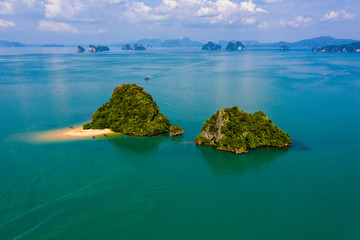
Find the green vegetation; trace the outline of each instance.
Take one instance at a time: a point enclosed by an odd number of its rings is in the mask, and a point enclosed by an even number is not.
[[[135,84],[126,84],[115,87],[112,96],[108,102],[100,107],[92,116],[92,121],[83,125],[83,129],[99,129],[110,128],[112,131],[130,135],[151,136],[161,134],[169,130],[170,124],[168,119],[160,112],[159,108],[151,95],[145,92],[142,87],[140,87]]]
[[[253,114],[247,113],[241,110],[236,106],[225,109],[219,111],[208,119],[204,124],[202,128],[202,132],[195,138],[195,142],[199,145],[210,145],[215,147],[220,150],[229,151],[234,152],[238,154],[247,151],[247,149],[252,149],[262,147],[280,147],[289,146],[292,142],[290,138],[291,136],[283,131],[275,125],[272,122],[262,111],[257,112]]]
[[[181,135],[184,133],[183,129],[179,126],[175,124],[175,125],[170,127],[170,137],[174,136]]]

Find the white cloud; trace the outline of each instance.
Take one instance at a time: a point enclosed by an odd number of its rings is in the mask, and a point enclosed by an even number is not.
[[[282,26],[290,26],[296,28],[301,27],[305,27],[309,25],[312,21],[313,19],[309,17],[299,16],[297,17],[295,17],[295,19],[288,21],[288,22],[282,19],[280,21],[279,25]]]
[[[8,1],[1,1],[0,4],[0,14],[5,15],[14,14],[14,12],[13,3]]]
[[[236,22],[244,23],[245,24],[253,23],[257,20],[253,16],[259,13],[268,13],[268,11],[257,7],[253,0],[245,1],[239,3],[229,0],[218,0],[214,1],[208,0],[164,0],[157,6],[152,8],[148,6],[143,2],[137,2],[135,1],[127,5],[127,9],[124,14],[125,18],[123,20],[128,21],[132,23],[137,22],[143,22],[145,23],[151,21],[159,23],[166,24],[164,20],[168,20],[168,24],[181,23],[202,25],[208,23],[213,24],[232,24]]]
[[[46,20],[40,20],[38,26],[38,30],[44,31],[61,32],[68,32],[77,33],[79,32],[78,29],[77,29],[70,25],[66,23],[50,21]]]
[[[342,11],[332,11],[326,14],[322,17],[321,21],[333,21],[345,19],[353,19],[356,15],[356,13],[349,13],[344,10],[340,10]]]
[[[10,28],[15,26],[15,23],[11,21],[6,21],[2,19],[0,19],[0,29],[5,28]]]
[[[252,24],[256,22],[256,19],[252,17],[248,18],[246,18],[242,20],[243,23],[248,24]]]

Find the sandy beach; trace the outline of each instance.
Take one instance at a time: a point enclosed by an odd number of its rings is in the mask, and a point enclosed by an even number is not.
[[[93,137],[101,136],[104,137],[108,135],[109,134],[114,134],[114,132],[109,129],[97,129],[83,130],[82,126],[74,126],[76,127],[72,127],[59,129],[47,131],[39,132],[35,134],[34,139],[36,141],[44,142],[51,141],[62,141],[79,139],[83,139],[88,138],[93,139]]]

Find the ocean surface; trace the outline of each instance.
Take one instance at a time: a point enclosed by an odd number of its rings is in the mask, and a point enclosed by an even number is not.
[[[156,48],[143,52],[122,51],[116,48],[109,52],[94,54],[86,53],[78,54],[74,48],[0,48],[0,239],[87,239],[273,239],[360,239],[360,54],[348,53],[313,53],[308,50],[292,50],[285,52],[272,49],[249,49],[243,52],[205,52],[195,48]],[[34,142],[33,138],[38,132],[79,125],[88,121],[97,108],[108,101],[115,86],[125,83],[136,83],[153,96],[161,111],[172,123],[182,126],[185,132],[183,136],[171,138],[166,134],[154,137],[113,136],[102,138],[57,142]],[[261,110],[282,129],[292,135],[293,145],[288,149],[257,149],[241,155],[219,151],[207,146],[196,146],[193,142],[205,120],[218,110],[236,105],[250,113]],[[150,81],[143,80],[146,75],[154,76]]]

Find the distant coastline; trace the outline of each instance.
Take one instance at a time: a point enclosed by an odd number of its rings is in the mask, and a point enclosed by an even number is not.
[[[359,40],[353,39],[339,39],[328,36],[319,37],[308,39],[306,39],[294,42],[287,42],[283,41],[270,43],[262,43],[258,41],[252,40],[239,40],[247,47],[270,47],[279,48],[282,46],[287,46],[290,48],[307,48],[311,49],[314,47],[320,48],[325,46],[336,45],[340,45],[349,44],[355,42],[359,42]],[[137,41],[133,41],[123,42],[108,44],[107,45],[111,47],[121,47],[127,43],[132,45],[136,44],[140,44],[144,46],[161,47],[171,48],[172,47],[201,47],[209,41],[195,41],[186,37],[182,39],[170,39],[166,40],[154,39],[141,39]],[[79,43],[73,44],[26,44],[15,41],[0,41],[0,47],[75,47],[79,45],[89,45],[84,43],[78,44]],[[222,40],[214,43],[225,48],[229,41],[237,42],[233,40]]]

